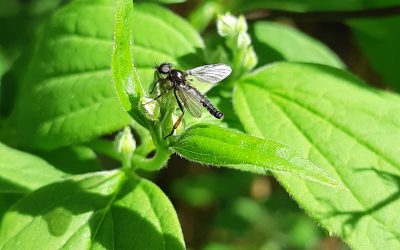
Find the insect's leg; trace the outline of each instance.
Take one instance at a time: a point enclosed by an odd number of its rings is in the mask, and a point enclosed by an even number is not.
[[[151,95],[155,89],[155,88],[157,84],[158,82],[159,84],[159,78],[157,72],[154,72],[154,84],[150,93]]]
[[[170,133],[166,136],[163,138],[165,139],[171,136],[178,127],[179,126],[181,122],[185,112],[183,106],[180,101],[176,94],[176,90],[174,88],[174,95],[177,101],[179,107],[182,113],[179,117],[178,119],[173,126],[173,127]]]
[[[164,94],[169,92],[172,88],[172,87],[163,92],[159,95],[150,101],[142,105],[147,105],[147,104],[152,102],[158,99],[164,95]]]
[[[150,93],[151,95],[153,93],[157,85],[157,83],[159,83],[158,79],[156,82],[155,80],[155,82]]]

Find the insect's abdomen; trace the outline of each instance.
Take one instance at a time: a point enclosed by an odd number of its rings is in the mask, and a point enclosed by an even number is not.
[[[214,116],[215,118],[222,119],[224,114],[215,108],[208,100],[209,99],[203,98],[202,98],[201,102],[204,107],[208,110],[210,114]]]

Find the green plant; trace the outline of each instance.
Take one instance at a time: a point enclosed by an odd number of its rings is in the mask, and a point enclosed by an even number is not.
[[[18,52],[8,54],[0,46],[0,75],[7,71],[1,84],[0,151],[0,193],[17,193],[16,203],[2,205],[8,210],[4,213],[0,229],[0,249],[186,249],[182,231],[172,203],[158,186],[142,176],[165,167],[172,154],[177,154],[188,160],[210,166],[224,167],[262,175],[273,175],[304,210],[331,234],[337,235],[355,249],[398,249],[400,245],[400,230],[398,226],[400,159],[398,143],[400,139],[400,98],[396,94],[374,89],[347,71],[343,62],[326,46],[295,29],[273,22],[256,22],[249,27],[244,17],[237,18],[229,14],[219,15],[217,32],[205,37],[206,42],[188,22],[156,3],[133,3],[129,0],[72,0],[61,7],[42,5],[57,9],[51,15],[46,12],[31,18],[43,20],[32,45],[26,47],[18,62],[13,63]],[[176,67],[185,69],[207,63],[223,62],[232,65],[233,75],[213,89],[202,89],[226,115],[221,123],[206,113],[200,121],[185,115],[185,122],[173,137],[162,139],[170,131],[175,114],[176,104],[169,96],[147,107],[155,63],[170,62]],[[204,29],[213,18],[208,15],[201,24],[204,6],[200,6],[189,18],[200,29]],[[225,9],[218,1],[205,1],[216,13]],[[383,74],[395,83],[396,78],[392,71],[382,65]],[[355,21],[348,24],[361,33],[365,23]],[[366,49],[372,60],[381,60],[377,51]],[[238,206],[250,207],[257,212],[251,202],[242,199]],[[106,135],[118,131],[125,128],[112,142]],[[240,9],[241,1],[233,1],[232,10]],[[357,33],[364,49],[370,44]],[[109,159],[114,164],[104,164],[101,157]],[[13,48],[19,52],[23,46],[16,43]],[[168,3],[178,1],[154,1]]]

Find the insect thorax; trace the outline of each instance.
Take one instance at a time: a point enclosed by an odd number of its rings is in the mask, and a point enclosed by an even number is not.
[[[180,82],[184,82],[185,80],[186,74],[183,72],[179,70],[171,70],[170,77],[171,79],[170,80],[178,83]]]

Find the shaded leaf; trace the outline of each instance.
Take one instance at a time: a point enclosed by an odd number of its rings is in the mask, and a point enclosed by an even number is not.
[[[42,159],[38,157],[9,147],[1,143],[0,144],[0,192],[13,192],[20,193],[29,192],[53,182],[61,180],[66,176],[66,174],[58,170]]]
[[[73,174],[80,174],[89,172],[93,172],[101,170],[101,166],[100,161],[98,157],[94,151],[88,147],[82,146],[73,146],[65,148],[60,148],[50,152],[40,153],[39,155],[48,162],[54,166],[58,169],[66,173]]]
[[[381,76],[386,83],[392,86],[397,90],[400,91],[400,75],[398,71],[398,60],[400,57],[400,50],[397,49],[400,42],[400,17],[388,17],[390,18],[368,19],[360,19],[349,22],[350,27],[352,27],[355,38],[358,44],[372,65]]]
[[[245,128],[249,133],[283,143],[293,148],[323,168],[347,189],[333,189],[327,186],[316,187],[308,180],[280,174],[274,174],[285,188],[306,211],[332,233],[338,235],[356,249],[395,249],[400,247],[400,229],[397,225],[398,218],[397,213],[400,208],[400,150],[397,144],[400,140],[400,117],[392,114],[400,114],[400,105],[399,98],[391,94],[367,88],[364,83],[350,74],[337,69],[321,65],[286,63],[278,63],[262,68],[238,82],[234,96],[234,108]],[[392,174],[391,182],[384,177]]]
[[[161,63],[166,62],[172,63],[174,66],[178,67],[189,62],[189,65],[194,66],[199,57],[198,53],[204,47],[202,39],[196,31],[188,22],[167,9],[154,4],[139,4],[135,6],[133,13],[133,40],[134,42],[132,52],[136,68],[138,72],[144,88],[148,90],[153,80],[154,72],[154,66]]]
[[[28,195],[13,206],[6,214],[1,224],[0,237],[0,245],[2,249],[89,249],[184,249],[183,239],[178,220],[171,204],[158,187],[146,180],[135,177],[127,177],[122,171],[101,172],[77,176],[65,181],[47,186]]]
[[[187,0],[137,0],[136,2],[140,3],[141,2],[151,2],[167,4],[178,3],[182,3],[186,1]]]
[[[339,68],[344,68],[345,66],[338,57],[338,56],[322,43],[295,29],[286,25],[273,22],[258,22],[253,25],[252,32],[255,38],[253,44],[259,58],[259,64],[262,65],[276,61],[283,60],[297,62],[303,62],[318,63]]]
[[[130,119],[123,111],[117,99],[111,83],[111,61],[114,9],[114,2],[110,0],[92,1],[76,0],[55,12],[42,28],[42,32],[30,61],[28,69],[20,86],[20,91],[15,109],[12,115],[15,122],[19,143],[24,146],[45,149],[51,149],[91,139],[100,135],[114,131],[129,123]]]
[[[262,8],[282,10],[297,12],[322,11],[343,11],[362,10],[366,10],[374,8],[378,8],[389,7],[398,5],[398,0],[355,0],[349,1],[345,0],[331,1],[309,0],[268,0],[270,1],[257,0],[249,1],[239,0],[237,7],[241,7],[240,11],[247,10],[253,10],[258,8]]]

